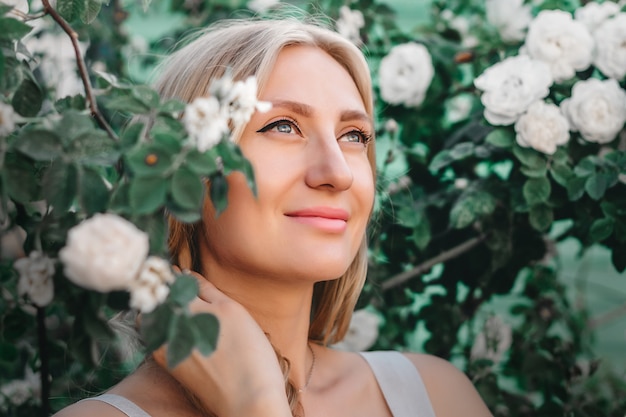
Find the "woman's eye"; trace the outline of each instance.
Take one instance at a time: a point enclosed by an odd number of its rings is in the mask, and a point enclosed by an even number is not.
[[[288,134],[297,133],[300,131],[295,122],[288,120],[282,119],[284,120],[279,120],[271,123],[265,126],[256,132],[262,132],[260,133],[271,131]]]
[[[352,143],[361,143],[366,144],[370,139],[369,135],[361,131],[357,130],[353,130],[343,135],[340,139],[340,141],[342,141]]]

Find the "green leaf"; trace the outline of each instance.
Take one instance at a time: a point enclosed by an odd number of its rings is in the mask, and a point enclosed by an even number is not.
[[[447,166],[455,160],[450,154],[449,150],[443,150],[435,155],[431,161],[428,168],[432,172],[436,172],[443,168]]]
[[[537,230],[541,232],[547,231],[550,227],[554,220],[554,216],[552,208],[551,208],[545,204],[539,204],[530,207],[529,214],[529,221],[532,227]]]
[[[152,312],[142,315],[140,330],[143,342],[144,342],[148,353],[154,351],[164,344],[167,340],[168,331],[170,327],[170,322],[174,314],[171,308],[166,302],[157,306]]]
[[[158,107],[159,112],[171,114],[175,114],[184,111],[185,107],[185,103],[184,103],[179,100],[174,99],[170,99],[163,103]]]
[[[157,92],[147,86],[140,85],[132,88],[132,96],[149,108],[156,108],[159,104],[159,96]]]
[[[198,295],[198,284],[196,278],[188,275],[178,275],[175,280],[170,289],[170,293],[167,300],[180,306],[185,306]]]
[[[32,30],[32,27],[16,19],[5,17],[0,17],[0,28],[3,28],[0,31],[0,40],[13,40],[22,38]]]
[[[590,237],[593,242],[600,242],[608,238],[613,233],[615,221],[613,219],[604,217],[606,218],[595,219],[591,225],[589,233]]]
[[[472,191],[462,195],[453,206],[450,212],[450,226],[454,228],[463,228],[471,225],[474,221],[492,213],[495,209],[497,201],[490,193],[483,191]]]
[[[592,158],[586,157],[581,160],[574,169],[574,174],[580,177],[588,177],[596,172],[596,165]]]
[[[550,168],[550,173],[553,179],[559,184],[564,187],[567,187],[567,185],[570,180],[574,175],[572,170],[568,165],[558,163],[554,163]]]
[[[588,177],[585,183],[585,189],[588,194],[592,199],[597,200],[603,197],[609,185],[607,180],[607,176],[601,173],[597,173],[599,174],[594,174]]]
[[[81,21],[86,24],[91,24],[95,20],[99,13],[101,9],[101,4],[100,0],[83,0],[85,4],[80,16]]]
[[[121,145],[123,149],[129,149],[136,145],[140,141],[141,137],[144,127],[144,123],[134,123],[127,125],[121,134],[120,139]]]
[[[473,155],[474,151],[474,144],[470,142],[465,142],[455,145],[450,151],[450,156],[456,160],[460,160],[468,157]]]
[[[581,178],[576,176],[572,176],[567,182],[566,189],[567,187],[568,197],[570,201],[575,201],[579,199],[584,195],[585,189],[586,178]]]
[[[121,214],[128,213],[131,211],[130,202],[130,186],[128,182],[124,182],[122,183],[118,183],[117,187],[113,190],[110,203],[109,210],[113,212]]]
[[[195,347],[198,349],[200,353],[206,356],[210,355],[216,348],[218,339],[220,326],[217,318],[215,315],[208,313],[200,313],[192,316],[191,318],[191,322],[195,335]]]
[[[520,172],[526,176],[526,177],[533,178],[538,178],[545,177],[547,172],[547,165],[542,165],[538,167],[531,168],[531,167],[524,165],[523,164],[520,168]]]
[[[421,216],[421,221],[414,227],[410,238],[420,250],[424,250],[427,247],[431,240],[431,234],[430,223],[425,216]]]
[[[63,18],[69,22],[75,21],[81,17],[86,7],[86,0],[58,0],[56,8],[58,12]]]
[[[17,113],[25,117],[35,117],[39,112],[43,103],[44,95],[38,84],[29,78],[25,78],[15,92],[12,101],[12,105]]]
[[[134,97],[127,95],[119,95],[117,96],[108,98],[104,102],[105,107],[110,110],[113,111],[117,110],[118,111],[131,113],[136,114],[143,114],[148,113],[152,110],[147,106],[142,101]]]
[[[222,175],[218,174],[212,176],[210,180],[209,187],[209,192],[212,203],[215,209],[215,214],[217,218],[226,208],[228,203],[227,199],[228,193],[228,184],[225,177]]]
[[[65,112],[69,110],[76,110],[81,111],[86,108],[86,101],[83,95],[78,94],[78,95],[64,97],[56,101],[54,105],[56,110],[60,113]]]
[[[76,168],[73,164],[69,164],[60,159],[55,159],[46,171],[43,178],[42,189],[44,197],[59,215],[68,210],[72,205],[76,196],[78,187],[78,176]]]
[[[156,144],[147,144],[139,147],[127,154],[126,162],[128,167],[133,174],[138,177],[153,178],[160,178],[164,181],[163,176],[170,170],[172,163],[172,153],[163,147]]]
[[[525,200],[528,204],[530,206],[546,202],[550,196],[551,190],[551,186],[550,181],[545,177],[540,178],[529,178],[525,183],[523,187],[523,193]]]
[[[485,141],[490,144],[496,147],[504,148],[508,148],[512,147],[515,142],[515,137],[511,129],[497,128],[493,130],[486,136]]]
[[[166,208],[169,214],[173,215],[177,219],[182,222],[187,223],[194,223],[198,221],[202,218],[202,211],[185,209],[175,204],[171,201],[168,201]]]
[[[613,248],[611,255],[611,259],[613,264],[615,268],[619,273],[623,273],[626,269],[626,246],[618,246]]]
[[[80,178],[79,199],[83,210],[89,215],[99,212],[103,212],[106,211],[109,199],[109,192],[106,183],[98,172],[88,167],[82,167]]]
[[[96,129],[82,133],[73,140],[68,148],[67,154],[74,159],[76,163],[84,165],[109,166],[114,165],[120,157],[121,153],[116,143],[112,141],[108,135],[103,131]]]
[[[170,192],[175,202],[182,207],[188,209],[195,209],[200,210],[204,199],[204,187],[203,183],[196,173],[184,167],[181,167],[174,173],[170,188]]]
[[[55,132],[48,130],[24,130],[19,136],[14,143],[14,147],[22,153],[37,161],[50,161],[60,156],[63,152],[61,140],[56,134]]]
[[[5,154],[4,167],[0,172],[3,177],[3,182],[6,186],[8,195],[17,202],[25,203],[38,200],[39,184],[38,180],[35,174],[35,169],[29,160],[19,154],[12,153]]]
[[[528,148],[524,148],[516,145],[513,149],[514,154],[522,164],[529,168],[533,170],[538,170],[547,165],[547,161],[543,155],[532,149]]]
[[[170,323],[168,335],[167,358],[167,366],[171,369],[175,367],[190,355],[195,343],[195,335],[190,318],[181,314],[179,314],[174,316]]]
[[[218,169],[216,161],[217,156],[216,153],[211,150],[202,153],[193,148],[185,157],[184,165],[196,173],[199,177],[208,177],[216,173]]]
[[[129,202],[132,209],[138,214],[149,214],[161,208],[165,203],[169,182],[162,178],[143,177],[133,179],[130,185],[129,194]]]
[[[61,119],[55,124],[55,131],[64,133],[61,137],[65,146],[71,145],[72,142],[77,138],[85,134],[100,133],[102,131],[97,130],[93,122],[92,118],[81,112],[73,109],[71,109],[64,112]]]

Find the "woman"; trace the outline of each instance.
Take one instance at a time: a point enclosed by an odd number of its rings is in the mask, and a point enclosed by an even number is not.
[[[165,366],[165,347],[103,397],[82,401],[62,411],[58,416],[204,416],[352,416],[486,416],[491,415],[467,378],[450,364],[433,356],[390,352],[363,355],[332,350],[327,346],[342,339],[366,275],[366,227],[374,202],[375,172],[372,88],[366,60],[353,44],[327,29],[290,20],[234,22],[211,30],[171,56],[157,85],[164,96],[190,101],[206,92],[211,81],[222,76],[228,67],[236,81],[256,74],[260,100],[273,104],[269,112],[257,112],[234,136],[254,168],[259,197],[254,197],[241,173],[229,175],[229,206],[217,219],[207,198],[201,223],[189,226],[170,219],[170,248],[175,265],[194,271],[200,283],[200,296],[192,305],[193,311],[214,313],[220,320],[221,328],[216,351],[207,358],[197,352],[173,370]]]

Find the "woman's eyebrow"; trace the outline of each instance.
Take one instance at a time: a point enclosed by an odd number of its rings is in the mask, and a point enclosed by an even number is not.
[[[313,115],[314,111],[313,107],[303,103],[289,100],[272,100],[271,103],[273,108],[285,108],[295,113],[305,117],[309,117]],[[341,112],[340,117],[340,122],[358,120],[373,124],[372,119],[364,112],[360,110],[346,110]]]

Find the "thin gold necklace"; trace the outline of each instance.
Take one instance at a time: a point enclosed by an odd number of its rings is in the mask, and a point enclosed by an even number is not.
[[[312,348],[310,343],[306,343],[311,353],[312,357],[312,362],[306,377],[305,384],[304,386],[298,389],[298,392],[301,393],[305,392],[309,385],[311,381],[312,376],[316,360],[316,357],[313,348]]]

